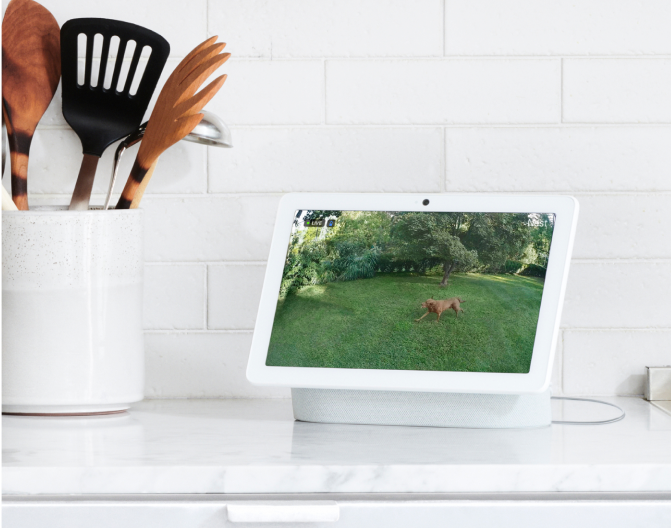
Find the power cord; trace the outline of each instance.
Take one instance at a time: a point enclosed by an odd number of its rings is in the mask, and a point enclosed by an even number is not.
[[[612,419],[600,421],[591,421],[587,422],[577,421],[556,421],[554,420],[550,423],[555,424],[582,425],[600,425],[614,423],[623,420],[625,417],[625,411],[617,405],[611,403],[598,400],[582,398],[552,396],[551,399],[558,400],[580,401],[597,403],[613,407],[617,409],[621,412],[621,415]]]

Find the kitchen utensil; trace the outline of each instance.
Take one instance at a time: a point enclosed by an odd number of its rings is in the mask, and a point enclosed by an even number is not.
[[[2,199],[2,210],[18,210],[18,209],[7,191],[4,186],[0,185],[1,189]],[[5,124],[3,118],[2,127],[2,178],[4,178],[4,174],[6,155],[6,129]]]
[[[219,117],[212,113],[202,110],[203,117],[200,123],[182,140],[203,144],[209,146],[213,146],[225,148],[232,148],[231,132],[227,126]],[[105,202],[104,209],[108,209],[116,179],[120,160],[125,150],[142,140],[145,132],[147,123],[145,121],[138,129],[119,144],[115,153],[112,175],[108,192]]]
[[[109,145],[133,132],[141,122],[169,54],[170,46],[163,37],[146,28],[125,22],[98,18],[83,18],[66,21],[61,30],[61,55],[63,74],[63,116],[81,139],[84,155],[69,209],[87,211],[97,164],[104,151]],[[82,33],[86,38],[86,47],[83,84],[78,84],[78,41]],[[97,79],[92,73],[95,35],[102,35],[102,51]],[[108,75],[110,50],[114,36],[120,40],[112,74]],[[121,76],[123,62],[131,42],[135,44],[125,80]],[[142,51],[146,47],[152,49],[144,70],[138,68]],[[137,86],[137,93],[132,93],[133,86]]]
[[[15,203],[20,210],[28,210],[27,183],[27,174],[30,145],[37,125],[50,103],[57,88],[61,73],[59,49],[60,45],[59,26],[52,14],[46,8],[31,0],[10,0],[2,24],[2,90],[3,114],[7,128],[10,152],[12,192]]]
[[[134,164],[117,206],[118,209],[136,208],[150,178],[149,170],[163,152],[168,148],[191,132],[204,116],[198,113],[218,91],[225,81],[226,75],[220,76],[196,94],[196,91],[209,76],[230,57],[229,53],[219,53],[225,47],[224,43],[215,44],[217,37],[215,36],[200,44],[185,57],[169,77],[160,93],[155,107],[148,122],[145,134]]]
[[[186,141],[212,146],[224,148],[233,148],[231,132],[227,125],[215,114],[211,112],[202,110],[203,118],[187,136],[183,138]]]
[[[1,176],[4,180],[4,173],[6,157],[6,127],[3,118],[2,123],[2,174]]]

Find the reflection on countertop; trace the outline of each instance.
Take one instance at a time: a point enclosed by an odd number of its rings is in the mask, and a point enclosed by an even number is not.
[[[619,423],[597,426],[554,425],[547,428],[523,430],[452,429],[321,424],[294,422],[289,400],[158,400],[141,402],[125,414],[94,417],[41,417],[3,416],[3,493],[10,494],[167,493],[333,493],[397,492],[401,493],[556,491],[671,491],[671,415],[639,398],[603,398],[624,408],[628,417]],[[553,411],[555,419],[602,420],[617,414],[615,409],[582,402],[555,401]]]

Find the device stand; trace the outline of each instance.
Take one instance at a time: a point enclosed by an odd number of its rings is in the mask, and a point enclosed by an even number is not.
[[[497,394],[475,394],[358,390],[292,388],[292,400],[295,419],[308,422],[387,425],[473,428],[527,428],[548,426],[551,422],[550,391],[538,394],[509,395]]]

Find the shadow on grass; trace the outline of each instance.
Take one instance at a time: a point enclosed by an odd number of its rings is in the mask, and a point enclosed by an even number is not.
[[[528,373],[542,293],[542,283],[533,278],[505,275],[453,274],[448,288],[439,288],[440,276],[405,273],[389,273],[366,279],[307,287],[279,302],[266,364],[276,366],[296,366],[334,368],[358,368]],[[414,321],[426,312],[420,304],[432,296],[437,299],[460,297],[465,312],[456,317],[453,311],[443,313],[437,324],[435,314],[428,315],[418,323]]]

